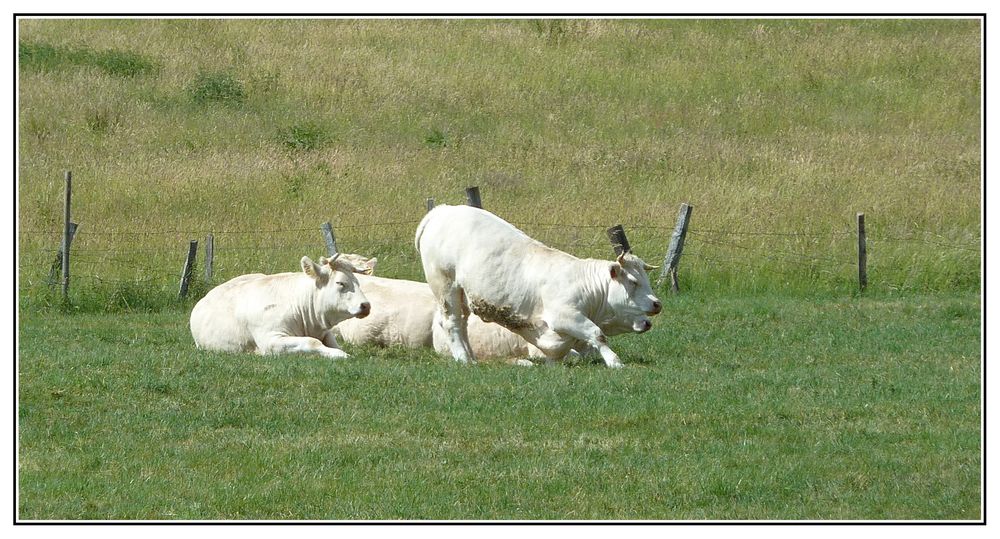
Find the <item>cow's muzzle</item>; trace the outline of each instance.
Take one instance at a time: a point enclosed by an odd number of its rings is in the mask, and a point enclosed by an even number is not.
[[[360,305],[360,311],[354,316],[357,318],[364,318],[368,316],[371,311],[371,307],[369,302],[365,302]]]
[[[658,301],[654,301],[652,305],[652,309],[645,314],[652,316],[653,315],[659,314],[662,310],[662,306],[661,302],[657,300]]]
[[[651,329],[652,325],[651,321],[647,319],[637,320],[633,325],[634,332],[639,333],[643,333]]]

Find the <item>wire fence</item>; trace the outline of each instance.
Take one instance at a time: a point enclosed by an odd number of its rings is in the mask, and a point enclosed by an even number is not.
[[[179,288],[190,240],[200,241],[193,277],[202,284],[195,294],[240,274],[298,271],[301,256],[316,258],[327,253],[320,225],[257,229],[220,229],[115,230],[83,222],[71,242],[71,284],[92,287],[147,287],[161,291]],[[681,272],[690,286],[727,277],[733,283],[776,275],[808,284],[813,281],[848,287],[858,279],[858,230],[724,230],[693,226],[684,230]],[[920,282],[913,265],[939,263],[953,268],[957,264],[964,268],[961,280],[977,279],[982,237],[967,234],[949,237],[940,231],[910,230],[881,234],[875,228],[864,240],[872,257],[871,266],[891,289],[915,286]],[[420,258],[413,246],[413,235],[420,219],[394,221],[331,223],[339,251],[379,257],[378,274],[390,277],[423,280]],[[613,255],[606,231],[613,223],[568,223],[514,218],[509,221],[537,240],[578,257],[611,259]],[[52,287],[62,279],[58,269],[62,230],[26,229],[19,230],[19,276],[23,287]],[[631,222],[623,224],[633,250],[651,264],[661,264],[679,230],[677,224]],[[214,258],[206,261],[204,243],[211,234]],[[935,253],[933,257],[916,255],[922,248]],[[657,270],[650,275],[656,281]]]

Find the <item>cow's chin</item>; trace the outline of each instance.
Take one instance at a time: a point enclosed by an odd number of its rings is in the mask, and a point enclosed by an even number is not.
[[[651,321],[647,318],[642,318],[633,322],[632,328],[635,333],[643,333],[651,329],[652,325]]]
[[[352,314],[353,317],[360,319],[362,319],[366,317],[370,314],[370,310],[360,310],[357,312]]]

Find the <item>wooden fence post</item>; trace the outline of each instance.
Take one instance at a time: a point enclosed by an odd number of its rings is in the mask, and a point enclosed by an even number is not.
[[[49,287],[61,282],[60,274],[61,276],[64,247],[64,242],[62,241],[50,269],[48,280]],[[70,245],[74,237],[79,224],[72,222],[70,224],[68,240],[69,238]]]
[[[631,252],[631,248],[622,225],[618,224],[606,230],[609,240],[614,250],[616,257],[623,253]]]
[[[179,298],[183,299],[187,296],[189,285],[192,275],[196,257],[198,244],[198,240],[191,240],[189,244],[189,250],[184,265],[181,278],[179,290]]]
[[[676,225],[671,237],[671,240],[663,264],[663,268],[657,280],[656,286],[661,286],[666,277],[669,275],[671,280],[671,290],[675,293],[679,291],[679,286],[677,274],[677,270],[682,252],[689,224],[692,207],[686,203],[682,203],[680,209]]]
[[[864,292],[867,286],[867,253],[866,244],[865,217],[864,213],[857,213],[858,235],[858,266],[859,288],[860,292]]]
[[[430,197],[429,196],[426,200],[426,207],[428,212],[432,210],[435,206],[435,202],[434,198]]]
[[[205,283],[211,283],[213,279],[214,251],[214,237],[212,233],[206,235],[205,244]]]
[[[70,273],[71,215],[71,192],[72,176],[71,171],[65,171],[65,178],[64,219],[64,226],[61,251],[62,251],[61,267],[62,275],[62,295],[64,303],[68,301]]]
[[[467,205],[482,209],[483,208],[481,200],[480,192],[478,186],[470,186],[465,189],[467,198]]]
[[[332,227],[329,221],[322,224],[321,228],[329,257],[333,257],[338,252]]]

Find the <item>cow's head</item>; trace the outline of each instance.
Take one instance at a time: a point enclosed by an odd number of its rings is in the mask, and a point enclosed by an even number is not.
[[[302,271],[314,280],[317,290],[316,307],[332,324],[351,317],[365,318],[370,312],[371,306],[361,289],[354,273],[372,274],[377,258],[366,259],[357,255],[344,255],[336,254],[331,258],[321,257],[318,264],[305,255],[301,260]]]
[[[609,303],[615,313],[613,319],[607,322],[607,327],[602,327],[606,333],[613,334],[631,331],[641,333],[650,329],[652,325],[649,317],[661,312],[662,304],[652,291],[647,272],[655,268],[631,253],[623,253],[613,262],[609,264],[608,272],[611,280],[608,298]]]

